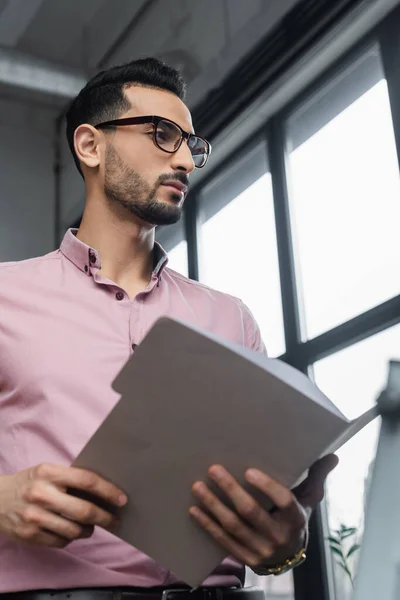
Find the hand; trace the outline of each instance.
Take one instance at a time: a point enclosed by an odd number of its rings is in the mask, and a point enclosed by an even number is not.
[[[320,460],[311,467],[307,479],[292,492],[262,472],[254,469],[246,470],[245,477],[248,482],[262,492],[273,502],[275,509],[271,514],[265,511],[244,488],[240,486],[233,476],[221,466],[215,465],[209,469],[209,475],[232,502],[238,514],[229,509],[208,487],[204,482],[197,481],[193,486],[192,491],[202,502],[214,519],[198,507],[192,506],[189,512],[216,541],[243,564],[255,569],[281,564],[301,550],[307,538],[307,524],[312,511],[324,497],[324,482],[329,472],[336,467],[338,460],[335,455],[329,455]]]
[[[95,524],[112,531],[116,524],[115,516],[92,503],[75,497],[67,493],[67,488],[74,488],[79,491],[94,494],[111,505],[122,506],[127,500],[119,503],[119,497],[123,494],[120,490],[91,471],[52,464],[44,463],[17,473],[0,477],[0,531],[12,539],[35,545],[63,548],[75,539],[91,537]]]

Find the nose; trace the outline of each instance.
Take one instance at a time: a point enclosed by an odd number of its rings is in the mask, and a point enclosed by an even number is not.
[[[192,155],[187,143],[184,139],[180,147],[172,156],[172,163],[171,165],[174,170],[184,171],[188,174],[192,172],[195,168],[195,166]]]

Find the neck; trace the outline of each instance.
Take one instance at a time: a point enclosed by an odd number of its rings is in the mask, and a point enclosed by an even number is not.
[[[87,198],[85,209],[81,224],[76,237],[99,253],[101,264],[101,275],[108,278],[124,289],[146,286],[150,280],[153,267],[154,227],[134,221],[134,217],[129,215],[128,219],[125,210],[119,215],[111,211],[106,202],[99,201],[95,202],[93,198]]]

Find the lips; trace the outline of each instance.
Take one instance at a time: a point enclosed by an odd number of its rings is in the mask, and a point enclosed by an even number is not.
[[[177,181],[172,181],[168,182],[165,182],[161,185],[172,187],[174,187],[178,191],[184,194],[186,194],[188,190],[188,187],[185,185]]]

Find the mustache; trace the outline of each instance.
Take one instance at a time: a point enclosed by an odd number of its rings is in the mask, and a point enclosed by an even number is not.
[[[189,189],[189,180],[188,176],[183,173],[179,173],[169,174],[164,174],[159,177],[158,181],[158,185],[162,185],[164,183],[168,181],[175,181],[179,182],[184,185]]]

